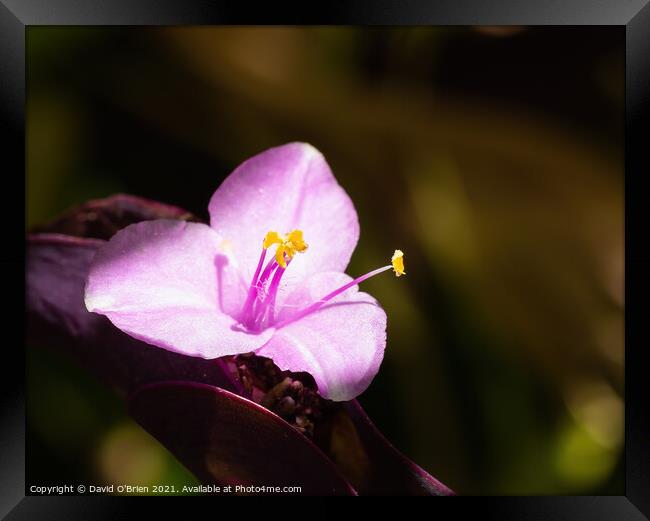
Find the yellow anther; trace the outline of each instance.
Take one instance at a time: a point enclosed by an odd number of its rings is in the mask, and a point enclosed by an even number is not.
[[[303,232],[300,230],[294,230],[289,233],[287,237],[286,244],[291,248],[297,252],[303,252],[307,249],[308,245],[304,241],[303,236]]]
[[[282,245],[279,245],[276,251],[276,261],[282,268],[286,268],[287,265],[285,255],[285,252],[290,259],[291,255],[289,250],[288,250],[284,244],[280,244]]]
[[[268,249],[271,245],[276,244],[281,244],[283,243],[283,239],[277,232],[273,231],[269,231],[265,237],[263,244],[264,249]]]
[[[263,247],[267,249],[274,244],[279,244],[275,254],[277,263],[283,268],[286,268],[288,260],[294,256],[296,252],[304,252],[308,246],[304,241],[303,236],[303,232],[300,230],[294,230],[285,235],[281,235],[274,231],[269,231],[264,240]]]
[[[395,251],[391,259],[392,266],[395,273],[397,277],[402,276],[400,275],[405,275],[404,266],[404,253],[400,250],[395,250]]]

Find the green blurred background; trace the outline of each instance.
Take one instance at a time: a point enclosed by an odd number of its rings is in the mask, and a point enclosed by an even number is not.
[[[389,317],[386,359],[379,374],[360,401],[385,435],[415,461],[461,494],[623,494],[623,153],[624,31],[620,27],[276,28],[116,28],[32,27],[28,29],[27,227],[44,223],[72,205],[121,191],[182,206],[204,218],[211,193],[239,162],[269,147],[294,140],[309,141],[324,153],[338,179],[355,201],[361,224],[361,238],[347,273],[357,275],[381,264],[397,246],[405,251],[408,276],[396,281],[377,277],[363,287],[381,301]],[[124,414],[124,404],[70,361],[32,345],[28,351],[28,479],[33,483],[79,482],[184,485],[196,480]]]

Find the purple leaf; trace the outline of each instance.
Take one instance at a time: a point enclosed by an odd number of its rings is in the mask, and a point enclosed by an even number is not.
[[[453,491],[433,477],[396,449],[380,432],[367,415],[357,400],[353,400],[344,405],[346,416],[350,418],[353,424],[356,434],[368,457],[369,467],[363,484],[352,481],[356,486],[360,494],[387,495],[437,495],[441,496],[456,495]]]
[[[302,494],[321,495],[357,495],[336,468],[314,444],[279,417],[257,404],[227,391],[209,385],[183,382],[166,382],[142,387],[129,400],[129,410],[134,419],[160,441],[205,484],[257,486],[300,486]]]
[[[117,194],[107,198],[89,201],[80,206],[71,209],[47,225],[34,228],[33,233],[57,233],[70,236],[108,240],[118,231],[130,224],[143,221],[168,218],[196,222],[197,218],[185,210],[177,207],[126,194]]]

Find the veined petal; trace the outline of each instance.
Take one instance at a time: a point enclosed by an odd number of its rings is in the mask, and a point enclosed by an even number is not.
[[[244,332],[237,328],[237,322],[228,314],[236,311],[245,298],[245,287],[236,270],[233,257],[228,252],[218,234],[207,225],[173,220],[155,220],[130,225],[116,234],[109,242],[98,250],[91,266],[85,293],[85,303],[88,310],[105,315],[120,329],[138,339],[174,352],[211,359],[226,355],[248,352],[262,345],[272,335],[272,331],[255,335]]]
[[[386,315],[375,299],[353,287],[332,300],[313,313],[277,330],[271,340],[255,353],[270,358],[282,369],[296,372],[307,371],[314,379],[322,396],[335,401],[346,401],[358,396],[367,388],[378,371],[382,360],[386,342]],[[280,318],[290,317],[293,311],[304,307],[338,287],[352,280],[346,274],[329,272],[313,276],[286,299]]]
[[[240,261],[244,275],[250,277],[254,270],[263,240],[270,229],[283,234],[300,229],[309,248],[305,254],[295,256],[284,281],[299,280],[308,274],[326,271],[344,271],[359,238],[358,218],[352,202],[342,187],[338,184],[322,154],[312,146],[305,143],[292,143],[270,149],[247,160],[228,176],[212,196],[209,206],[212,227],[223,237],[232,242],[234,254]]]

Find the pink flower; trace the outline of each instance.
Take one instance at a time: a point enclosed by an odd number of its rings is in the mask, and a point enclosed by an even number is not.
[[[312,145],[293,143],[268,150],[244,162],[219,187],[209,202],[210,225],[167,219],[140,222],[124,228],[99,249],[93,261],[85,289],[86,309],[107,316],[114,325],[137,339],[174,352],[207,359],[251,352],[271,359],[283,370],[311,373],[323,397],[337,401],[351,400],[366,389],[378,371],[386,344],[386,314],[373,297],[358,290],[357,283],[392,268],[398,276],[404,273],[402,253],[397,249],[390,264],[353,280],[344,273],[359,237],[358,217],[350,198],[336,180],[322,155]]]
[[[28,237],[26,255],[26,287],[27,337],[30,345],[47,347],[74,359],[122,396],[128,396],[128,410],[133,418],[168,449],[204,484],[226,485],[251,482],[300,484],[303,494],[418,495],[454,495],[452,491],[402,454],[389,443],[368,417],[356,400],[326,404],[311,400],[307,384],[302,388],[303,374],[288,375],[267,364],[265,358],[244,355],[223,357],[213,360],[186,356],[147,344],[129,336],[113,326],[106,317],[88,312],[84,304],[84,290],[93,258],[109,239],[128,224],[154,219],[172,219],[196,222],[196,218],[185,210],[129,195],[116,195],[106,199],[91,201],[70,210]],[[286,397],[291,396],[320,410],[309,413],[303,408],[298,414],[318,432],[300,429],[298,418],[286,409]],[[290,393],[279,392],[278,383],[292,379]]]

